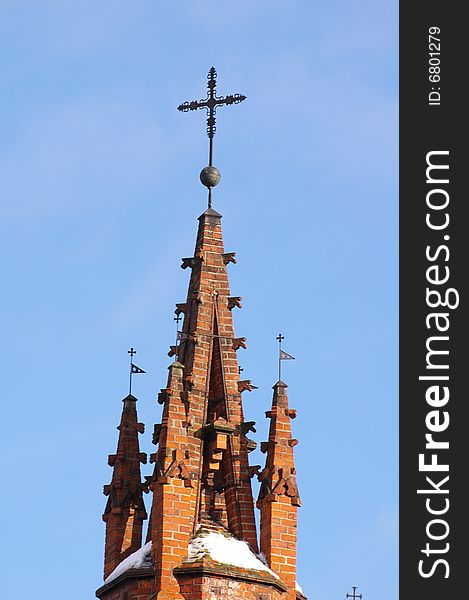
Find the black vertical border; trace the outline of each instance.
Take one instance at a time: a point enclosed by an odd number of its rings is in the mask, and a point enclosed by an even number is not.
[[[469,77],[468,24],[463,17],[464,3],[431,0],[424,2],[400,2],[400,351],[400,600],[451,600],[468,596],[466,574],[469,570],[468,530],[469,512],[469,493],[464,484],[469,481],[469,422],[464,419],[469,398],[466,380],[469,376],[467,289],[469,250],[468,184],[469,170],[467,165],[469,132],[468,121],[469,103],[464,99]],[[426,303],[426,270],[431,264],[425,256],[426,247],[436,248],[445,243],[450,251],[449,261],[437,260],[441,267],[449,266],[450,278],[446,286],[458,289],[460,299],[459,307],[448,311],[450,320],[448,349],[450,353],[441,360],[449,362],[449,376],[450,400],[444,410],[449,411],[450,425],[446,431],[435,435],[435,439],[449,440],[449,449],[438,452],[438,462],[449,464],[448,495],[433,494],[434,507],[443,506],[445,496],[451,501],[449,511],[441,516],[449,525],[448,537],[438,542],[427,538],[426,526],[434,517],[426,511],[426,496],[417,494],[417,490],[430,487],[425,480],[426,474],[438,482],[447,474],[419,472],[418,455],[425,451],[426,415],[432,408],[425,401],[425,390],[430,383],[419,381],[418,376],[426,374],[426,341],[430,333],[424,321],[430,311]],[[426,154],[434,150],[449,150],[449,184],[444,186],[450,196],[449,212],[450,222],[446,231],[432,231],[426,225],[426,195],[430,188],[426,180]],[[440,82],[429,82],[429,27],[441,29]],[[431,577],[425,578],[418,573],[419,561],[424,559],[427,573],[437,558],[447,559],[449,566],[449,577],[445,579],[446,567],[440,564]],[[441,106],[428,106],[428,96],[432,86],[441,89]],[[449,542],[449,552],[427,556],[421,552],[428,541],[432,547],[441,549]],[[433,527],[433,534],[445,531],[442,525]]]

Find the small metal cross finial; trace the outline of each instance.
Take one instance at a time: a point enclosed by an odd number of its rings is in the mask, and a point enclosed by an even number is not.
[[[281,334],[279,334],[276,338],[276,339],[279,343],[278,361],[278,365],[279,381],[281,381],[281,364],[283,360],[295,360],[295,357],[282,350],[282,341],[286,338]]]
[[[129,351],[128,349],[128,353],[130,356],[130,363],[129,382],[129,395],[131,395],[132,387],[132,371],[133,371],[132,367],[133,361],[133,357],[136,353],[136,352],[132,346]]]
[[[173,318],[176,323],[176,340],[175,345],[177,346],[180,339],[179,323],[182,319],[182,318],[179,313],[177,316]]]
[[[346,594],[346,599],[350,598],[353,600],[358,600],[356,599],[362,600],[363,596],[362,594],[356,594],[357,586],[352,586],[352,592],[351,594],[349,593]]]
[[[133,363],[133,356],[137,353],[132,346],[128,353],[130,356],[130,360],[129,381],[129,395],[131,395],[132,391],[132,376],[135,372],[137,374],[144,373],[145,373],[145,371]]]
[[[239,94],[235,94],[219,97],[216,94],[217,72],[212,65],[207,77],[208,81],[207,85],[208,90],[206,99],[195,101],[187,101],[178,106],[178,110],[185,112],[193,111],[202,108],[206,109],[207,115],[207,134],[209,138],[209,166],[203,170],[201,175],[202,183],[208,187],[209,193],[209,207],[211,207],[211,188],[218,183],[220,176],[219,172],[213,165],[213,140],[216,130],[216,110],[219,106],[236,104],[245,100],[246,96]],[[203,171],[209,171],[205,176],[209,178],[205,181],[202,178]]]
[[[282,342],[285,338],[280,332],[276,338],[279,344],[278,364],[278,380],[281,381],[281,348]]]

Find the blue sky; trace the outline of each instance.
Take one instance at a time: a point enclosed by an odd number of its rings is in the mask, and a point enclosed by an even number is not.
[[[182,101],[205,97],[206,73],[212,64],[219,70],[219,94],[239,92],[248,96],[242,105],[219,110],[214,160],[223,177],[214,194],[214,207],[222,213],[226,251],[237,251],[238,264],[229,266],[232,294],[243,296],[243,310],[235,312],[237,334],[248,337],[248,349],[240,356],[244,372],[260,389],[244,397],[246,417],[257,421],[256,441],[266,440],[268,422],[265,418],[276,377],[276,334],[285,334],[284,348],[297,359],[284,365],[291,406],[299,410],[294,425],[298,476],[303,505],[299,512],[298,580],[311,600],[340,600],[356,584],[366,600],[397,600],[397,3],[385,0],[196,2],[56,0],[5,0],[0,6],[0,172],[2,292],[1,300],[3,416],[0,456],[4,481],[2,553],[4,597],[18,597],[18,581],[34,582],[36,600],[61,600],[66,585],[68,600],[91,598],[101,581],[104,533],[102,485],[111,479],[106,454],[114,452],[122,399],[127,389],[127,348],[137,347],[136,363],[148,372],[134,381],[140,418],[148,425],[141,449],[150,452],[152,424],[161,420],[155,393],[165,384],[168,346],[174,341],[173,305],[184,300],[189,275],[178,266],[193,250],[198,216],[204,209],[207,196],[197,177],[207,160],[204,113],[180,114],[175,107]],[[255,452],[252,463],[261,464],[264,456]]]

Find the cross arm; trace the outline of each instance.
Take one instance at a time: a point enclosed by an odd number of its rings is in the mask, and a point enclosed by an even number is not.
[[[186,112],[195,110],[199,108],[209,108],[208,99],[204,100],[194,101],[187,101],[178,106],[177,108],[179,111]]]
[[[245,100],[247,96],[240,94],[229,95],[220,98],[212,97],[204,100],[194,101],[187,101],[183,103],[177,107],[179,111],[186,112],[196,110],[200,108],[212,109],[216,107],[216,106],[237,104]]]
[[[216,103],[217,105],[222,104],[230,105],[239,103],[245,100],[247,96],[240,94],[235,94],[233,95],[228,95],[225,97],[220,99],[216,99]]]

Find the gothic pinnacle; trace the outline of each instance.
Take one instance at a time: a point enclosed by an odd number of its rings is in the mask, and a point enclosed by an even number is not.
[[[105,579],[126,558],[141,547],[143,523],[147,518],[143,497],[143,492],[148,492],[148,488],[141,479],[140,463],[146,464],[147,458],[145,453],[140,452],[138,434],[144,433],[144,424],[138,422],[136,406],[137,398],[130,394],[123,399],[124,404],[118,429],[119,433],[116,454],[109,454],[108,463],[113,469],[111,483],[104,486],[104,493],[108,498],[103,516],[106,526],[106,536],[104,573]]]

